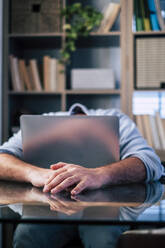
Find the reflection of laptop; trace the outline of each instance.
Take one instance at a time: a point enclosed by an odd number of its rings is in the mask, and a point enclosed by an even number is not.
[[[38,166],[46,168],[49,168],[51,164],[59,162],[64,162],[78,164],[83,166],[92,168],[104,165],[106,165],[119,160],[119,124],[118,117],[110,116],[55,116],[33,115],[23,115],[21,118],[21,126],[23,145],[23,152],[25,161]]]

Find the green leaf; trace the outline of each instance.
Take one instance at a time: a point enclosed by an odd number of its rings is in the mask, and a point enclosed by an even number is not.
[[[89,5],[83,6],[81,3],[77,2],[75,3],[70,5],[64,8],[61,12],[61,14],[65,17],[66,21],[66,23],[63,27],[66,32],[66,40],[64,46],[61,51],[61,59],[62,63],[67,64],[70,62],[70,54],[76,50],[76,41],[79,37],[80,36],[88,36],[91,31],[92,31],[94,27],[99,26],[103,17],[103,15],[97,10],[91,6]]]
[[[63,24],[63,29],[66,30],[70,30],[71,29],[71,25],[69,24],[65,24],[64,26]]]

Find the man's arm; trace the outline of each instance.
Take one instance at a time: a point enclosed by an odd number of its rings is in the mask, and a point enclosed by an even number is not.
[[[15,134],[6,142],[1,146],[0,147],[0,179],[16,181],[25,182],[31,183],[34,186],[40,187],[44,186],[46,180],[52,175],[52,171],[49,169],[45,169],[37,167],[23,161],[22,140],[21,130],[19,132]]]
[[[137,182],[144,181],[153,181],[157,180],[161,177],[163,170],[160,160],[151,147],[148,146],[146,142],[140,134],[133,121],[119,111],[114,110],[114,112],[110,112],[109,115],[114,115],[119,117],[120,127],[120,161],[112,164],[108,165],[95,169],[88,169],[75,165],[69,165],[62,163],[58,165],[53,165],[52,169],[57,170],[53,173],[55,177],[52,176],[47,182],[44,188],[44,192],[49,191],[55,193],[67,187],[67,186],[76,184],[77,186],[71,192],[72,194],[76,194],[80,193],[83,189],[92,188],[98,188],[108,184],[116,184]],[[104,115],[104,112],[100,114]]]
[[[53,170],[40,168],[24,162],[18,158],[12,155],[3,153],[1,154],[0,155],[0,179],[7,180],[18,181],[22,182],[26,182],[30,183],[34,186],[40,187],[44,186],[45,182],[52,174],[52,171]]]
[[[138,158],[134,157],[130,157],[121,161],[108,165],[97,168],[86,168],[78,165],[63,163],[61,162],[50,167],[54,170],[54,174],[50,177],[45,186],[43,190],[45,192],[57,193],[67,188],[76,184],[76,186],[71,190],[71,194],[75,195],[86,189],[97,189],[102,187],[106,185],[110,185],[131,183],[145,181],[146,177],[146,170],[144,165],[142,161]]]
[[[126,183],[124,184],[130,183],[141,182],[146,180],[146,171],[144,163],[138,158],[134,157],[130,157],[120,161],[107,166],[101,167],[102,170],[105,170],[105,173],[107,173],[110,184],[121,184]]]

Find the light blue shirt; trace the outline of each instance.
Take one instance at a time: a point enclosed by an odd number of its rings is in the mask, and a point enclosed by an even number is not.
[[[76,107],[80,107],[85,114],[93,116],[113,115],[119,117],[119,129],[120,159],[122,160],[129,157],[136,157],[140,159],[144,164],[146,169],[147,175],[146,181],[152,181],[159,180],[162,175],[164,175],[164,169],[161,163],[159,158],[151,147],[149,147],[146,141],[140,134],[134,122],[127,116],[117,109],[96,109],[98,110],[90,109],[88,110],[86,107],[80,104],[75,104],[71,106],[68,112],[55,112],[57,113],[52,112],[44,115],[71,115]],[[0,147],[0,153],[6,153],[11,154],[21,159],[22,159],[23,155],[22,146],[22,141],[21,130],[15,134],[6,142]]]

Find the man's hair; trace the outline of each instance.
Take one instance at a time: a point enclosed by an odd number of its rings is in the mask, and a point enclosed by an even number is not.
[[[86,115],[86,114],[82,109],[81,107],[77,106],[74,108],[73,109],[71,113],[71,115],[75,115],[80,114]]]

